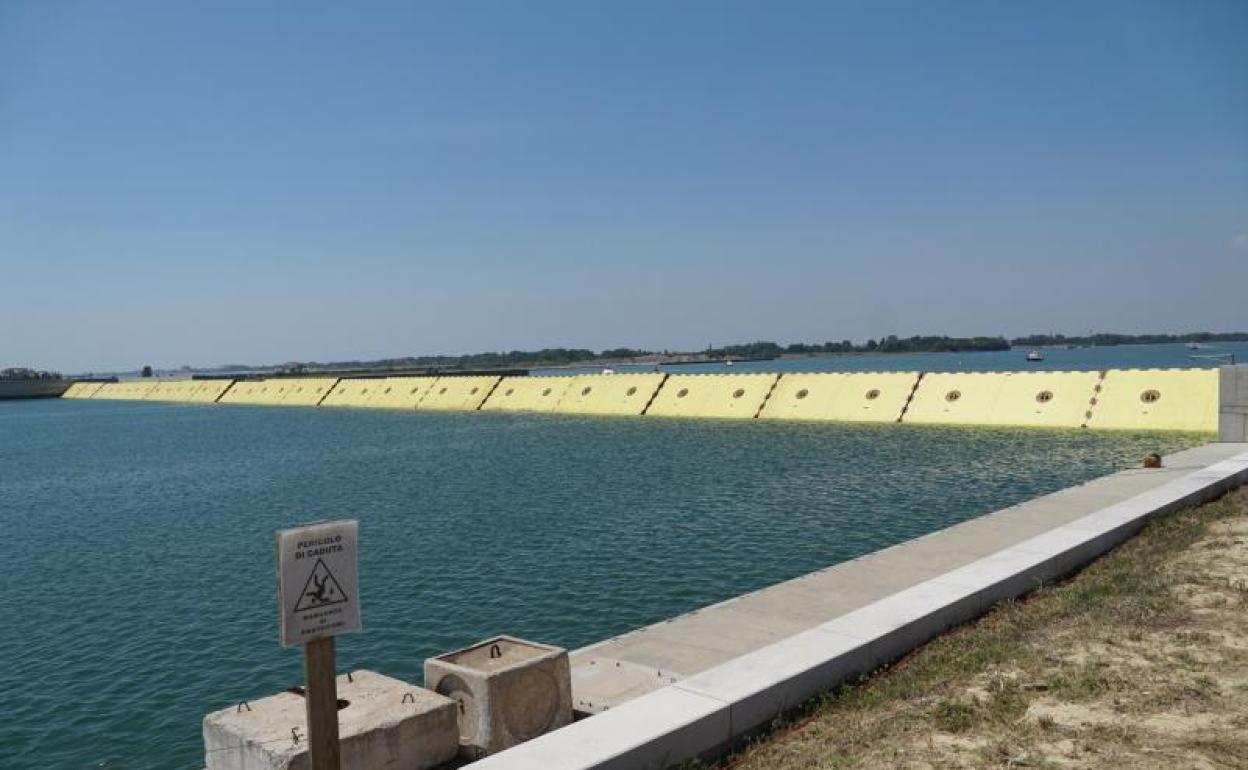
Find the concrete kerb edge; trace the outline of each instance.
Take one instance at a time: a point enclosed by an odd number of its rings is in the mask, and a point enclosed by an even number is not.
[[[1248,481],[1248,452],[1244,452],[963,566],[927,580],[813,628],[747,654],[562,729],[474,764],[484,770],[496,768],[571,770],[642,768],[659,770],[688,758],[713,756],[768,725],[777,716],[817,694],[896,659],[954,627],[978,617],[1000,601],[1024,595],[1041,584],[1066,576],[1130,538],[1152,519],[1212,499]],[[663,713],[687,697],[696,708],[693,713]]]

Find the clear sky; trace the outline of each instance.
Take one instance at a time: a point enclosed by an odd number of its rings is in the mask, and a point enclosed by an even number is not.
[[[1241,330],[1248,326],[1248,2],[695,2],[449,2],[443,3],[69,2],[0,2],[0,362],[79,371],[359,358],[552,346],[682,348],[764,339],[788,342],[928,333],[987,334]]]

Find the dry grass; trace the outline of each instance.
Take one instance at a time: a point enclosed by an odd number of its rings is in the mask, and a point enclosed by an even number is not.
[[[1042,589],[1023,602],[1005,604],[977,622],[934,641],[906,659],[859,682],[830,693],[776,725],[772,733],[722,763],[733,770],[790,770],[798,768],[957,768],[1006,767],[1057,768],[1248,768],[1248,489],[1241,489],[1215,502],[1168,517],[1065,583]]]

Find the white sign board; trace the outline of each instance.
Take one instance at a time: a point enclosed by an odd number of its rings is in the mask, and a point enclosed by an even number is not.
[[[283,646],[300,645],[321,638],[361,629],[357,565],[358,521],[348,520],[313,524],[277,532],[277,550],[281,639]]]

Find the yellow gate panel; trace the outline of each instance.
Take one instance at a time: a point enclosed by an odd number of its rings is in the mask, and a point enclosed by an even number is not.
[[[814,373],[782,375],[760,414],[760,418],[862,422],[897,422],[919,378],[919,372],[858,372],[852,373]]]
[[[337,381],[337,378],[323,378],[301,377],[284,379],[285,388],[281,391],[277,403],[281,405],[292,406],[314,406],[319,404]]]
[[[275,405],[281,403],[293,386],[289,385],[287,380],[281,379],[266,379],[258,382],[258,387],[253,391],[251,403],[259,405]]]
[[[671,375],[664,381],[645,415],[680,417],[754,418],[777,380],[778,374],[692,374],[688,375]]]
[[[176,402],[188,401],[190,396],[196,385],[195,381],[190,380],[157,381],[152,388],[145,394],[145,400]]]
[[[155,386],[156,382],[146,381],[123,381],[114,383],[106,383],[92,398],[115,400],[143,400]]]
[[[92,382],[75,382],[62,394],[61,398],[78,399],[87,399],[92,398],[97,391],[104,385],[104,383]]]
[[[217,403],[230,404],[256,404],[263,403],[260,397],[260,391],[265,382],[261,380],[241,380],[236,382],[219,398]]]
[[[232,379],[197,380],[197,387],[191,392],[189,400],[198,403],[215,403],[233,383]]]
[[[414,409],[420,401],[436,382],[438,378],[430,376],[411,376],[409,377],[390,377],[377,382],[375,388],[370,388],[370,396],[363,405],[377,408]]]
[[[503,378],[490,396],[481,406],[481,411],[524,411],[547,412],[554,411],[575,378],[571,376],[519,376]]]
[[[369,402],[384,390],[384,378],[344,378],[339,381],[321,402],[321,406],[358,407],[370,406]]]
[[[1216,432],[1218,421],[1219,375],[1218,369],[1129,369],[1107,371],[1087,422],[1089,428],[1158,430],[1176,430]]]
[[[1000,373],[963,372],[951,373],[926,373],[920,381],[902,421],[909,423],[938,424],[988,424],[1004,381]]]
[[[576,376],[555,410],[561,413],[607,415],[640,415],[653,398],[667,375],[662,373],[643,373],[639,374],[604,374],[582,375]]]
[[[479,409],[501,378],[497,376],[449,376],[439,378],[431,390],[419,403],[417,409],[422,410],[470,411]]]
[[[986,422],[995,425],[1032,426],[1076,428],[1085,425],[1091,401],[1100,378],[1100,372],[1013,372],[996,374],[1002,381],[994,408]]]

